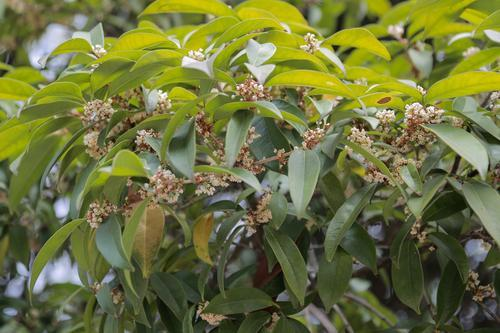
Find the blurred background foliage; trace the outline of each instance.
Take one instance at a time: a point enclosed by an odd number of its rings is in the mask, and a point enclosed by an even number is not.
[[[75,266],[68,253],[64,252],[44,270],[42,277],[35,287],[35,295],[32,307],[27,300],[26,282],[29,274],[27,268],[41,245],[58,229],[68,213],[69,198],[60,196],[56,188],[48,184],[46,192],[41,195],[33,192],[18,214],[11,213],[6,203],[6,194],[10,174],[8,161],[2,161],[0,167],[0,333],[15,332],[74,332],[83,331],[83,310],[87,292],[78,286],[79,282]],[[137,26],[137,16],[151,1],[144,0],[0,0],[0,75],[15,78],[36,85],[48,84],[65,67],[70,58],[64,55],[54,58],[42,69],[39,60],[76,31],[88,31],[101,21],[107,37],[116,37]],[[344,28],[373,25],[372,30],[376,36],[386,35],[386,29],[380,30],[377,24],[396,24],[386,13],[403,1],[375,0],[294,0],[289,2],[299,8],[312,26],[325,36]],[[353,278],[350,288],[365,296],[366,308],[353,303],[345,304],[345,314],[355,332],[372,332],[379,329],[384,319],[393,323],[398,317],[404,327],[405,318],[411,321],[393,295],[388,294],[389,277],[382,274],[376,281],[381,285],[374,285],[368,277]],[[464,50],[473,45],[468,38],[454,44],[449,66],[441,66],[442,72],[428,70],[437,54],[426,51],[426,45],[409,62],[408,53],[402,52],[395,56],[388,69],[383,63],[378,68],[374,57],[372,69],[388,72],[395,77],[435,81],[452,68]],[[171,14],[155,17],[155,22],[165,29],[180,25],[201,23],[207,20],[204,15],[188,14]],[[466,304],[464,323],[470,327],[486,319],[474,304]],[[500,253],[483,251],[477,246],[471,245],[471,251],[475,252],[476,260],[485,261],[487,267],[500,261]],[[469,1],[469,8],[489,13],[500,8],[500,0]],[[19,106],[14,103],[0,102],[0,120],[16,112]],[[320,326],[313,312],[304,311],[302,319],[318,332]],[[351,65],[368,60],[358,58],[367,54],[353,51],[344,62]],[[372,224],[370,233],[376,237],[386,237],[379,224]],[[342,327],[343,319],[335,316],[336,325]],[[65,180],[71,183],[76,175],[69,175]],[[241,1],[225,1],[234,6]],[[396,48],[398,43],[394,40],[394,45],[387,44]],[[379,312],[379,316],[374,316],[373,311]]]

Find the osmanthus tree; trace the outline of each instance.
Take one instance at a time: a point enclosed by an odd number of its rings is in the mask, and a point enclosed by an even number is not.
[[[493,332],[500,321],[495,291],[500,294],[500,274],[493,269],[499,262],[500,227],[498,93],[500,75],[497,71],[500,12],[491,1],[407,1],[388,10],[376,24],[342,30],[323,38],[292,4],[276,0],[248,0],[233,8],[216,0],[156,0],[141,13],[139,27],[116,38],[105,38],[100,24],[89,32],[80,32],[56,48],[48,57],[70,52],[75,55],[56,81],[38,89],[16,78],[0,77],[0,98],[7,101],[1,106],[10,117],[0,125],[0,158],[9,160],[11,173],[7,195],[9,210],[18,213],[28,201],[53,189],[70,198],[69,218],[45,243],[30,266],[29,296],[44,266],[63,248],[68,249],[76,262],[82,287],[69,294],[65,304],[83,300],[82,321],[74,325],[73,331],[136,332],[276,332],[404,330],[414,332],[459,332],[478,326],[477,332]],[[156,17],[178,12],[206,15],[206,24],[177,26],[164,31],[155,22]],[[478,263],[464,249],[472,240],[490,253]]]

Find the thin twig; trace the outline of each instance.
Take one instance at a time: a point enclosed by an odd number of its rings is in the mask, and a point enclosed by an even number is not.
[[[365,300],[362,298],[350,293],[346,293],[344,296],[348,299],[364,307],[373,313],[383,321],[390,327],[394,326],[394,322],[393,324],[387,317]]]
[[[280,159],[278,158],[288,157],[294,151],[292,150],[287,152],[286,152],[280,156],[273,156],[256,161],[255,164],[264,164]]]
[[[313,304],[311,302],[307,308],[311,313],[322,325],[325,329],[327,333],[338,333],[338,331],[324,312]]]
[[[338,314],[345,327],[346,331],[349,333],[354,333],[354,331],[347,318],[343,312],[337,304],[336,304],[332,306],[334,310]]]

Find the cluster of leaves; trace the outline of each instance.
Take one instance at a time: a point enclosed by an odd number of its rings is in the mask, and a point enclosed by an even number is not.
[[[74,54],[69,64],[54,82],[39,88],[7,74],[0,79],[0,97],[6,118],[0,125],[0,159],[9,161],[7,201],[10,212],[23,212],[30,202],[58,190],[70,199],[68,220],[44,243],[30,267],[29,296],[42,270],[61,248],[67,248],[76,262],[82,287],[69,288],[72,297],[84,299],[83,319],[73,330],[115,332],[127,330],[182,332],[308,332],[312,325],[300,313],[315,316],[326,330],[399,328],[419,332],[464,332],[464,311],[477,303],[484,328],[499,320],[495,294],[500,295],[500,274],[494,268],[500,261],[499,195],[497,191],[500,174],[498,107],[500,76],[497,70],[500,12],[490,1],[406,1],[386,11],[375,24],[340,30],[325,38],[289,3],[277,0],[248,0],[233,8],[217,0],[156,0],[141,13],[139,26],[116,38],[105,37],[100,24],[88,32],[79,32],[47,55]],[[177,26],[164,30],[154,23],[157,17],[181,12],[207,17],[205,24]],[[463,246],[473,239],[489,250],[487,261],[473,268]],[[398,318],[381,303],[412,319]],[[369,233],[371,226],[382,228],[382,236]],[[8,239],[0,242],[0,251],[7,251]],[[370,292],[361,281],[374,284]]]

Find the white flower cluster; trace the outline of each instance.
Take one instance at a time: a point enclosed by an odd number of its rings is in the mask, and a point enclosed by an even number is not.
[[[111,214],[117,212],[118,208],[114,205],[109,202],[110,201],[105,200],[101,205],[99,201],[95,201],[90,204],[88,210],[86,214],[86,220],[89,224],[91,228],[98,228],[103,221]]]
[[[184,181],[178,178],[168,169],[164,169],[160,167],[153,176],[149,177],[149,184],[145,184],[146,195],[152,198],[155,203],[160,203],[161,201],[165,201],[170,204],[177,203],[179,196],[183,193],[183,189]]]
[[[383,109],[385,110],[378,111],[375,115],[375,117],[381,122],[379,123],[385,127],[389,126],[395,121],[396,117],[395,113],[393,110],[387,109]]]
[[[423,86],[417,85],[417,87],[416,87],[418,91],[421,95],[426,95],[427,91],[422,87]]]
[[[462,55],[464,58],[468,58],[478,53],[481,50],[477,47],[473,46],[468,48],[462,53]]]
[[[97,44],[92,47],[92,53],[98,58],[100,58],[106,55],[107,53],[107,52],[104,47],[98,44]]]
[[[243,83],[237,84],[236,89],[237,94],[242,97],[244,101],[253,101],[266,100],[270,100],[271,98],[270,92],[261,84],[260,84],[255,80],[251,78],[247,78]]]
[[[480,285],[479,274],[473,271],[470,271],[466,287],[466,290],[470,291],[473,295],[473,301],[479,303],[483,303],[485,298],[495,298],[496,296],[495,290],[491,284],[485,285]]]
[[[303,148],[308,149],[312,149],[318,145],[323,139],[330,125],[329,123],[325,123],[324,126],[319,126],[313,129],[309,129],[304,132],[302,136],[303,140],[302,144]]]
[[[197,49],[199,50],[190,50],[188,53],[188,57],[189,57],[196,60],[201,62],[205,60],[206,58],[204,52],[205,51],[201,48]]]
[[[422,125],[440,123],[442,119],[443,110],[432,106],[425,107],[419,103],[415,103],[405,106],[405,114],[404,123],[406,126],[400,136],[395,141],[396,146],[404,152],[411,150],[411,144],[424,145],[428,143],[432,143],[435,139],[435,136],[430,132],[421,126]]]
[[[110,103],[112,103],[111,99],[104,101],[99,99],[95,99],[86,103],[83,113],[82,117],[82,121],[85,126],[92,125],[93,128],[98,129],[102,129],[109,120],[115,111]]]
[[[410,234],[413,238],[417,238],[419,243],[424,243],[427,239],[428,232],[424,230],[424,228],[420,219],[418,219],[412,226],[410,230]]]
[[[307,33],[304,37],[304,42],[305,40],[306,44],[300,46],[301,49],[307,52],[312,54],[319,50],[320,48],[320,43],[315,34],[309,33]]]
[[[161,90],[159,90],[158,93],[158,100],[154,113],[159,114],[161,114],[167,112],[172,106],[171,100],[168,97],[168,93]]]
[[[257,231],[257,226],[268,223],[272,219],[272,215],[271,211],[268,207],[271,200],[272,196],[271,192],[267,191],[262,196],[259,200],[255,209],[253,210],[249,210],[245,218],[246,222],[246,228],[248,237],[253,234]]]
[[[86,148],[85,149],[86,153],[94,159],[98,159],[105,155],[108,151],[109,147],[107,146],[103,147],[99,145],[98,141],[99,135],[100,137],[100,132],[96,130],[91,130],[85,134],[83,138],[83,142]]]
[[[397,40],[401,40],[405,31],[404,29],[404,25],[401,23],[400,23],[393,25],[389,25],[387,29],[387,33]]]
[[[213,326],[217,326],[221,323],[220,322],[226,319],[227,319],[227,317],[223,315],[210,313],[204,313],[203,310],[208,306],[209,302],[205,301],[206,302],[200,302],[198,305],[197,310],[197,314],[202,320],[206,321],[209,325]]]
[[[150,146],[147,142],[147,138],[157,138],[159,137],[159,133],[152,129],[144,129],[138,131],[134,142],[138,151],[151,151],[151,147]]]
[[[363,128],[352,127],[350,135],[346,138],[350,141],[359,145],[365,149],[366,150],[371,151],[371,150],[373,143],[372,139],[371,139]]]

